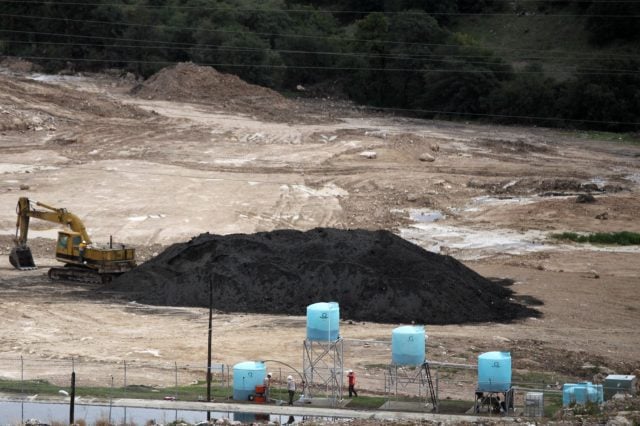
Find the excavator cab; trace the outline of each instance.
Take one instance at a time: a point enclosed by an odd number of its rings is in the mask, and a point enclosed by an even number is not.
[[[10,253],[9,258],[11,265],[15,268],[19,270],[30,270],[37,269],[37,266],[35,264],[31,250],[28,246],[18,247],[13,248]]]
[[[79,248],[83,240],[80,233],[65,230],[65,231],[58,231],[58,238],[56,246],[56,258],[66,262],[79,260]]]

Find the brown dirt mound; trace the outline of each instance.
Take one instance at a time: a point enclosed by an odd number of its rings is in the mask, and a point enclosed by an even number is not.
[[[285,108],[289,102],[278,93],[270,89],[248,83],[234,75],[221,73],[211,67],[198,65],[191,63],[180,63],[163,69],[132,89],[131,93],[136,96],[147,99],[156,99],[215,104],[225,107],[258,105],[274,108]]]
[[[213,299],[215,308],[222,311],[304,315],[308,305],[320,301],[336,301],[340,303],[341,317],[349,319],[385,323],[405,323],[440,324],[493,321],[507,321],[526,316],[538,316],[539,312],[511,301],[512,290],[484,278],[451,257],[431,253],[387,231],[345,230],[318,228],[307,232],[284,230],[246,235],[241,234],[224,236],[203,234],[186,243],[174,244],[158,256],[117,279],[106,290],[127,292],[129,297],[139,302],[158,305],[207,307],[210,281],[214,282]]]

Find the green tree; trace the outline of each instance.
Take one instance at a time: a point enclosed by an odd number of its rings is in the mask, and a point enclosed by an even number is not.
[[[558,117],[558,109],[557,100],[561,93],[560,87],[554,80],[543,75],[541,66],[537,64],[532,64],[523,69],[524,73],[517,74],[514,79],[504,82],[490,94],[488,100],[490,107],[490,113],[500,117],[495,117],[496,121],[507,123],[519,123],[537,125],[556,126],[563,123],[553,120],[542,120],[532,117]],[[533,118],[517,118],[508,116],[531,117]]]
[[[390,52],[388,41],[389,22],[386,16],[380,13],[371,13],[365,18],[356,22],[354,51],[366,55],[355,58],[350,62],[352,66],[359,69],[350,74],[349,94],[355,99],[367,103],[380,106],[385,105],[385,93],[388,87],[387,74],[385,70],[387,63],[387,57]]]
[[[270,87],[280,87],[281,85],[284,73],[284,63],[278,53],[269,49],[269,42],[253,34],[243,32],[239,32],[228,38],[220,44],[220,49],[217,56],[220,63],[229,65],[223,65],[216,67],[221,71],[238,75],[243,79],[252,83]]]
[[[302,37],[285,37],[278,39],[277,46],[284,63],[289,67],[286,71],[283,85],[288,88],[295,88],[298,84],[311,85],[338,78],[342,73],[331,69],[342,64],[340,53],[346,53],[346,45],[341,39],[341,35],[338,30],[338,21],[330,14],[319,12],[307,7],[308,13],[297,13],[292,15],[293,25],[289,32]]]
[[[426,13],[413,10],[411,14],[405,15],[400,14],[392,16],[389,29],[389,38],[394,42],[390,47],[391,58],[387,61],[388,68],[399,70],[388,73],[387,79],[389,87],[386,91],[385,102],[387,106],[409,107],[413,102],[424,90],[424,81],[422,73],[424,67],[437,62],[439,58],[434,54],[434,48],[446,40],[447,34],[439,25],[437,21]]]
[[[513,77],[513,71],[511,67],[490,52],[473,47],[441,48],[442,58],[447,61],[426,68],[423,75],[425,86],[425,91],[417,100],[415,106],[422,109],[439,111],[436,115],[445,116],[450,115],[455,117],[465,113],[474,114],[485,114],[490,111],[490,96],[493,91],[499,88],[503,81],[507,81]]]
[[[618,131],[636,131],[640,129],[640,125],[623,123],[640,123],[640,75],[637,71],[640,67],[640,61],[633,59],[614,60],[586,65],[578,69],[577,74],[567,85],[566,94],[560,100],[561,111],[563,116],[575,120],[588,120],[592,122],[583,122],[581,127],[587,127]]]

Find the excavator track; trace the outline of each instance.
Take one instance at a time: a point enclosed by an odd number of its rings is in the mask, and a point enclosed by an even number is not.
[[[67,266],[60,268],[50,268],[48,274],[49,278],[54,281],[69,281],[86,283],[97,284],[106,284],[112,281],[113,276],[106,274],[101,275],[92,269],[72,266]]]

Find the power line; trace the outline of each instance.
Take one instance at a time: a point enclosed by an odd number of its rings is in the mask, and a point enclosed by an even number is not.
[[[382,107],[362,105],[353,106],[360,111],[365,110],[372,112],[386,111],[391,113],[392,111],[423,113],[441,115],[457,115],[462,116],[485,117],[505,118],[516,119],[544,121],[562,121],[580,123],[607,124],[640,126],[640,122],[630,122],[612,121],[600,120],[576,119],[557,117],[525,116],[498,114],[464,112],[437,110],[414,108]],[[198,115],[180,114],[180,117],[195,118],[201,118]]]
[[[155,49],[183,49],[180,47],[154,46],[126,45],[119,45],[117,44],[107,45],[91,43],[45,42],[21,41],[6,39],[0,39],[1,41],[20,44],[39,45],[83,46],[87,46],[107,48],[112,48]],[[434,62],[438,63],[459,64],[463,65],[467,64],[504,66],[509,64],[500,61],[497,57],[492,60],[480,61],[472,61],[443,57],[428,59],[430,58],[422,58],[395,56],[386,56],[382,58],[400,60],[413,61],[417,61],[429,64]],[[271,51],[276,51],[285,53],[308,54],[314,52],[286,51],[282,51],[266,49],[238,48],[232,47],[228,48],[224,47],[211,47],[202,49],[193,48],[197,50],[238,51],[264,52]],[[627,73],[632,74],[639,73],[640,71],[632,69],[590,68],[581,67],[580,70],[589,72],[593,71],[608,75],[615,75]],[[410,71],[422,72],[429,69],[419,68],[411,68],[403,71]],[[114,62],[129,62],[128,60],[118,59],[110,59]],[[379,56],[358,55],[358,57],[372,58],[376,58]],[[374,68],[362,67],[353,68],[353,69],[364,70],[369,70]],[[578,65],[572,65],[567,68],[575,74],[573,71]],[[545,71],[528,71],[531,73],[536,73],[545,74]],[[296,68],[296,65],[283,65],[287,68]],[[387,70],[387,68],[382,68],[379,70]],[[394,69],[397,71],[402,71],[402,69]],[[512,72],[519,73],[517,70]]]
[[[239,34],[243,35],[248,34],[270,37],[295,38],[310,39],[331,40],[335,37],[327,36],[321,36],[298,34],[288,34],[233,30],[211,29],[206,29],[195,27],[186,27],[167,25],[162,24],[156,25],[105,21],[62,18],[46,17],[27,15],[5,14],[0,14],[2,16],[18,18],[35,19],[70,22],[75,22],[91,24],[103,24],[112,26],[117,25],[129,27],[152,28],[160,28],[174,30],[186,30],[215,33],[232,34]],[[386,40],[361,39],[349,38],[342,38],[341,41],[358,42],[374,42],[380,44],[386,44],[412,46],[439,46],[462,47],[458,45],[444,44],[435,44]],[[546,51],[543,49],[520,49],[523,51]],[[493,48],[499,51],[500,48]]]
[[[182,29],[199,30],[201,29],[190,27],[177,27],[161,25],[132,24],[122,23],[113,23],[106,21],[78,20],[71,20],[63,18],[41,17],[36,17],[28,15],[16,15],[0,14],[0,16],[6,16],[22,18],[31,18],[48,20],[67,21],[87,23],[98,23],[110,25],[139,26],[147,28],[161,28]],[[421,43],[363,39],[350,39],[344,38],[343,41],[366,42],[371,42],[389,44],[411,46],[434,47],[451,47],[459,49],[466,48],[457,44],[429,43]],[[248,31],[212,30],[201,30],[209,32],[217,32],[238,34],[242,35],[249,34],[290,37],[301,37],[313,39],[333,40],[332,36],[315,36],[265,33]],[[548,53],[548,50],[542,49],[519,49],[505,48],[497,46],[493,47],[483,46],[471,46],[491,50],[521,52],[539,52]],[[97,38],[95,36],[69,35],[65,34],[64,36],[76,37]],[[618,54],[617,57],[637,57],[637,55],[626,55]],[[134,39],[127,39],[111,38],[115,40],[122,40],[139,41]],[[18,32],[21,30],[6,30],[0,29],[0,31],[5,31]],[[601,56],[594,56],[593,59],[605,58]],[[176,43],[160,41],[162,43]],[[480,54],[475,57],[482,57]],[[615,55],[608,54],[612,57]],[[563,52],[556,52],[560,54]],[[48,33],[53,35],[54,33]]]
[[[444,73],[467,74],[485,74],[489,73],[498,74],[545,74],[545,71],[533,71],[521,70],[517,71],[509,70],[490,70],[486,69],[482,70],[449,69],[429,68],[425,69],[407,68],[386,68],[364,67],[318,66],[277,65],[269,64],[248,64],[226,63],[198,63],[199,66],[248,68],[287,69],[303,69],[337,71],[364,71],[397,72]],[[33,60],[55,60],[69,62],[84,62],[107,63],[121,62],[141,64],[173,65],[178,62],[166,60],[159,60],[155,61],[117,58],[118,59],[104,59],[43,56],[21,56],[21,58]],[[640,71],[629,72],[625,71],[615,72],[617,70],[607,70],[606,72],[602,71],[590,72],[576,72],[572,75],[639,75]],[[494,63],[484,63],[488,65],[503,65]]]
[[[394,112],[392,111],[410,112],[449,115],[455,115],[481,117],[512,118],[515,119],[536,120],[541,121],[554,121],[581,122],[599,124],[634,125],[640,127],[640,122],[629,122],[613,121],[599,120],[575,119],[556,117],[526,116],[499,114],[478,113],[434,110],[415,108],[382,107],[362,105],[358,105],[353,107],[361,111],[362,110],[367,110],[371,112],[385,111]],[[179,115],[182,117],[201,118],[198,115],[183,114]]]
[[[207,32],[211,33],[238,34],[242,35],[249,34],[271,37],[296,38],[329,40],[333,38],[329,36],[320,36],[296,34],[287,34],[232,30],[226,30],[206,29],[195,27],[186,27],[166,25],[162,24],[158,25],[143,24],[92,20],[73,19],[49,17],[44,17],[29,15],[5,14],[0,14],[2,16],[25,19],[35,19],[70,22],[75,22],[91,24],[104,24],[112,26],[116,25],[132,27],[151,28],[159,28],[175,30],[187,30]],[[369,40],[342,38],[343,41],[366,42],[373,42],[389,44],[428,46],[430,44],[422,43],[412,43],[393,41]]]
[[[207,11],[240,12],[281,13],[316,13],[337,14],[366,15],[372,13],[381,13],[387,15],[408,15],[461,16],[536,16],[559,17],[595,17],[618,18],[639,18],[640,15],[586,14],[558,14],[536,13],[521,15],[516,12],[508,13],[460,12],[410,11],[383,11],[343,10],[311,9],[286,9],[264,8],[243,8],[239,7],[229,8],[198,6],[189,6],[167,5],[158,6],[150,5],[130,5],[122,3],[91,3],[69,2],[26,1],[16,0],[0,0],[0,2],[11,3],[59,6],[57,5],[76,6],[104,6],[138,8]],[[637,4],[638,1],[628,0],[602,1],[578,0],[573,3],[606,3]],[[547,0],[519,0],[526,2],[543,2]]]
[[[161,40],[124,38],[88,35],[56,33],[19,30],[0,29],[0,32],[33,35],[55,36],[69,38],[83,38],[99,40],[107,40],[142,43],[153,43],[153,46],[143,45],[137,47],[164,48],[177,48],[203,50],[214,50],[261,51],[270,51],[282,53],[303,54],[312,54],[334,56],[401,59],[410,58],[416,59],[433,57],[476,58],[487,58],[487,55],[465,55],[448,53],[400,54],[376,54],[353,52],[312,51],[234,46],[220,46],[209,44],[205,44],[165,41]],[[528,51],[542,52],[548,55],[536,56],[524,53],[521,58],[532,60],[567,59],[569,53],[573,54],[572,58],[584,60],[601,59],[613,59],[640,58],[640,55],[607,53],[603,54],[590,54],[575,55],[575,52],[525,49],[514,49],[495,47],[477,46],[483,48],[515,52]],[[428,44],[428,46],[434,46],[455,47],[464,50],[465,46],[450,44]],[[45,43],[30,41],[17,41],[7,38],[7,42],[34,43]],[[558,56],[547,54],[556,52]],[[98,43],[94,46],[103,46]]]
[[[366,107],[373,110],[395,111],[412,112],[419,112],[432,114],[472,116],[475,117],[486,117],[505,118],[529,120],[548,121],[553,121],[580,122],[598,124],[633,125],[636,126],[640,126],[640,122],[628,122],[610,121],[581,119],[575,119],[556,117],[523,116],[500,114],[490,114],[480,113],[462,112],[420,109],[413,109],[389,107]]]
[[[440,115],[449,115],[479,117],[502,118],[524,120],[534,120],[542,122],[547,121],[579,123],[622,125],[640,126],[640,122],[611,121],[603,120],[577,119],[558,117],[526,116],[502,114],[476,113],[471,112],[449,111],[414,108],[382,107],[358,105],[353,107],[361,111],[366,110],[372,112],[377,112],[381,111],[392,112],[396,111],[406,113],[406,112]],[[194,118],[199,118],[202,116],[182,113],[179,117]],[[228,157],[228,159],[237,159],[237,157]],[[274,159],[273,163],[278,163]]]

